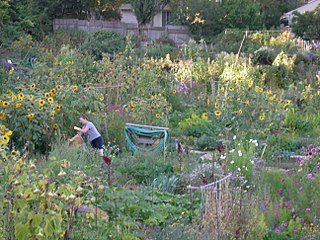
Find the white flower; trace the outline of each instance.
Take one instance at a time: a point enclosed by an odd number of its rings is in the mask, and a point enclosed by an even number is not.
[[[238,171],[242,171],[241,170],[238,166]]]
[[[221,154],[220,159],[222,159],[222,160],[226,158],[226,155],[222,155]]]
[[[247,184],[246,188],[250,188],[249,184],[248,186]]]
[[[240,158],[242,155],[242,154],[241,150],[238,150],[238,154]]]
[[[249,161],[252,163],[250,164],[254,164],[254,161],[253,160]]]
[[[233,140],[236,140],[236,134],[233,138]]]
[[[234,161],[229,162],[232,164],[234,164]]]
[[[228,152],[231,153],[232,153],[236,150],[234,149],[232,149]]]

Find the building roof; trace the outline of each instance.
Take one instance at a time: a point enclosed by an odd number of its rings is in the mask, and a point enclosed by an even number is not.
[[[133,9],[131,4],[129,3],[130,4],[126,4],[119,7],[120,10],[132,10]]]
[[[306,4],[286,13],[283,15],[292,15],[292,13],[296,11],[302,14],[308,11],[313,11],[316,7],[320,5],[320,0],[312,0],[310,1]]]

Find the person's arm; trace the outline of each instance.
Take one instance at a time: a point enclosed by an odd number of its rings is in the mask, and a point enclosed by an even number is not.
[[[85,126],[84,128],[74,127],[74,129],[78,131],[78,135],[82,135],[82,134],[87,132],[89,129],[89,127]]]

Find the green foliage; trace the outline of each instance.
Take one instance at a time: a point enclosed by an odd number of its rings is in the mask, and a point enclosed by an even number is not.
[[[294,16],[292,22],[292,29],[295,34],[303,38],[308,39],[319,39],[320,35],[320,29],[319,25],[320,17],[320,9],[319,7],[312,11],[308,11],[302,14],[298,12],[293,12]]]
[[[1,146],[3,150],[0,157],[2,163],[0,183],[1,183],[0,206],[0,227],[1,231],[0,235],[2,239],[16,239],[20,240],[41,238],[56,239],[61,239],[65,234],[66,229],[70,227],[68,219],[69,206],[73,204],[79,206],[82,201],[80,195],[76,196],[75,191],[78,184],[80,184],[80,180],[75,182],[71,181],[65,177],[68,164],[67,160],[58,161],[55,159],[50,159],[49,167],[42,170],[38,169],[35,161],[27,161],[21,158],[17,152],[10,152]]]
[[[96,58],[101,59],[102,59],[103,53],[105,54],[112,55],[119,52],[123,51],[125,46],[125,39],[117,33],[110,31],[104,30],[100,30],[92,33],[89,33],[84,42],[81,48],[83,52],[84,51],[95,56]]]
[[[169,1],[167,0],[130,0],[130,2],[133,8],[133,11],[137,19],[139,27],[145,25],[151,21],[152,17],[156,15],[158,13],[167,5]]]
[[[132,156],[122,160],[121,164],[118,168],[118,170],[121,174],[123,179],[121,180],[133,180],[138,183],[142,183],[146,184],[151,182],[162,174],[171,174],[175,171],[173,165],[169,162],[164,162],[163,156],[159,155],[155,155],[150,153],[145,153],[147,154],[137,152]],[[131,166],[128,169],[128,163]]]
[[[313,126],[312,125],[310,122],[305,119],[304,118],[301,114],[299,114],[292,109],[290,109],[287,113],[284,121],[285,125],[289,130],[297,132],[305,132],[312,131]]]

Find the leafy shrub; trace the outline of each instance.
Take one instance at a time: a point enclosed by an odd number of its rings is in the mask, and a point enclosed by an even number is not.
[[[53,50],[54,53],[58,53],[60,49],[63,45],[68,45],[72,48],[76,48],[81,46],[84,43],[88,33],[83,31],[71,29],[67,30],[60,29],[54,32],[54,33],[43,40],[41,44]]]
[[[9,48],[14,40],[16,40],[20,37],[18,36],[24,36],[25,34],[21,28],[21,27],[16,25],[10,24],[5,24],[5,25],[0,27],[0,33],[1,31],[0,38],[0,47],[1,45],[4,47]]]
[[[104,30],[100,30],[88,34],[88,35],[85,40],[85,41],[81,47],[82,51],[87,52],[95,56],[99,59],[103,59],[102,58],[103,53],[111,55],[123,51],[125,48],[125,38],[116,32]]]

